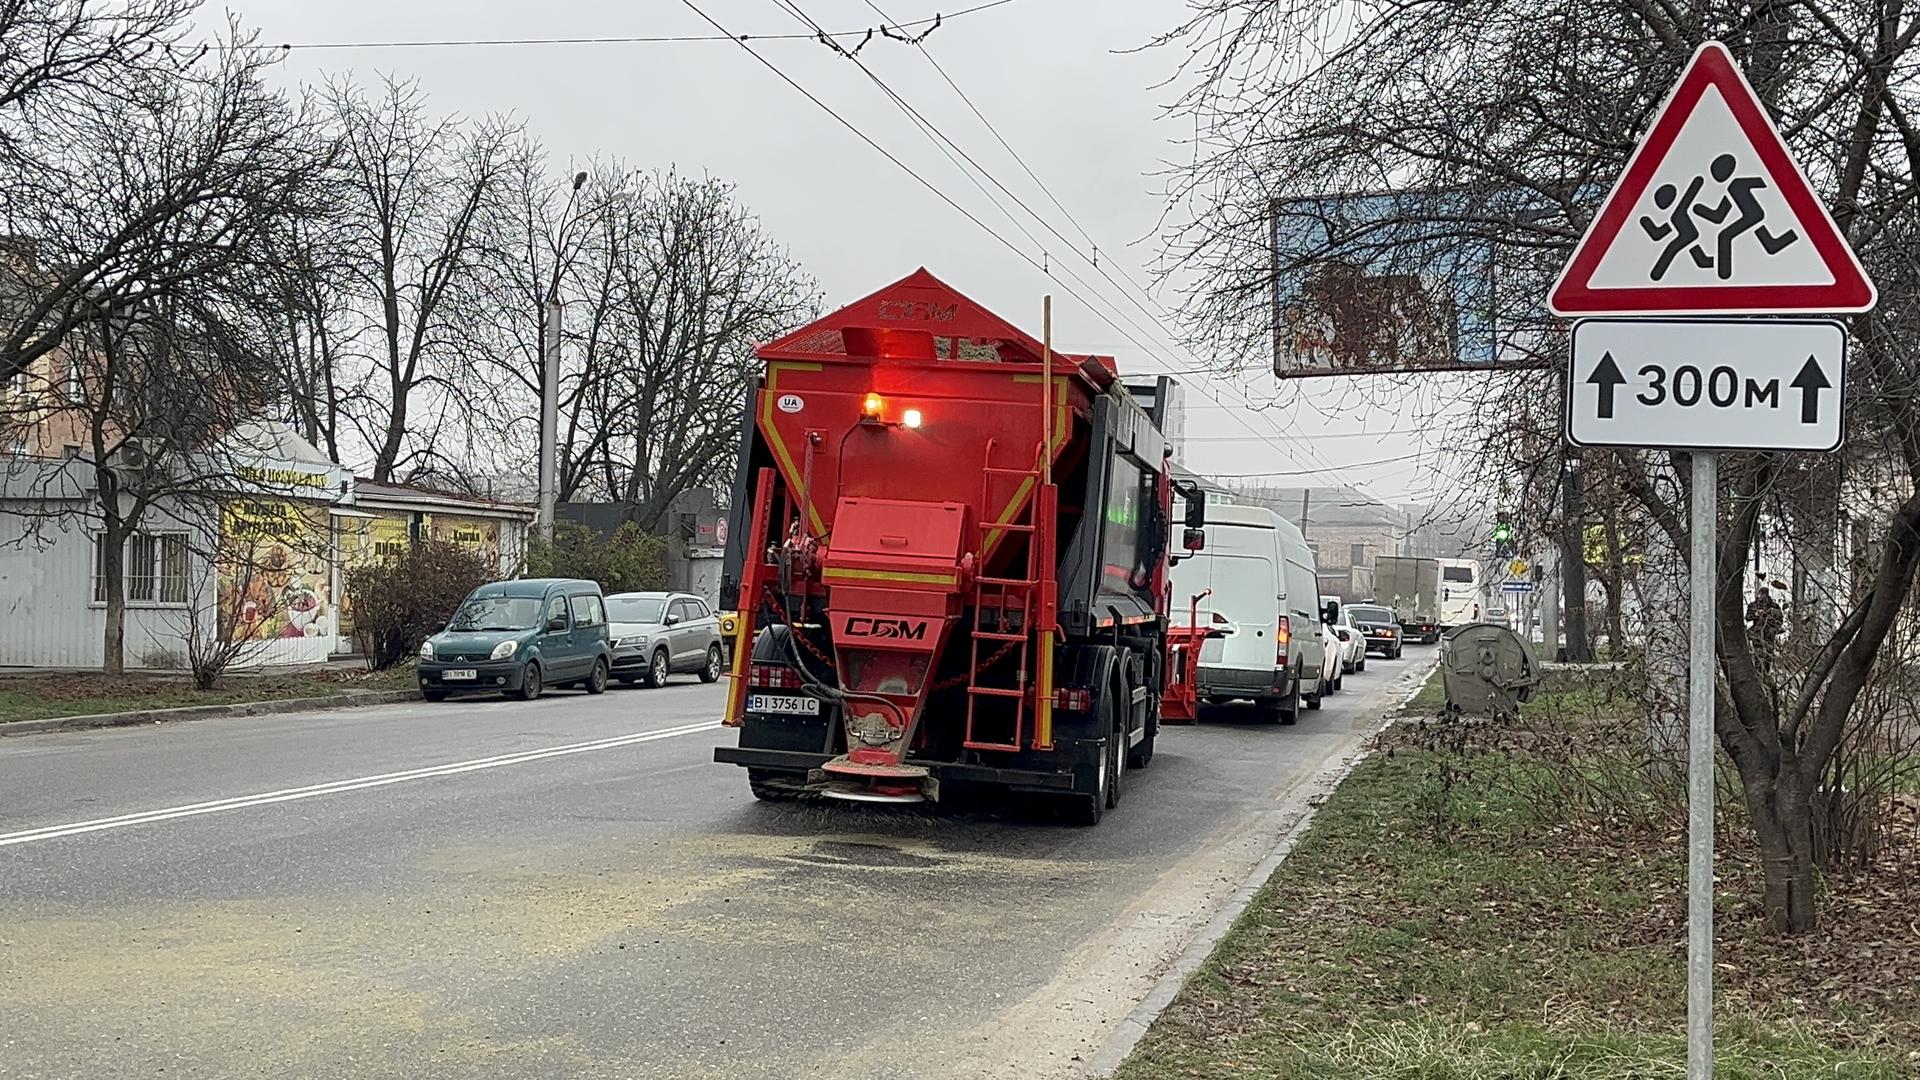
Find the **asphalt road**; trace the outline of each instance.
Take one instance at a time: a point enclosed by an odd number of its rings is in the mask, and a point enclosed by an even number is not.
[[[1425,649],[1396,664],[1378,659],[1296,727],[1257,726],[1230,709],[1196,727],[1165,729],[1152,767],[1129,775],[1123,803],[1093,830],[971,812],[755,802],[739,769],[713,763],[721,690],[686,681],[662,690],[555,695],[536,703],[457,702],[0,739],[0,1078],[153,1077],[1070,1077],[1300,813],[1303,780],[1349,753],[1431,662]]]

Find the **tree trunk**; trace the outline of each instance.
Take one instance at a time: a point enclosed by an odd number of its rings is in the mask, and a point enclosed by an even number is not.
[[[126,539],[118,522],[110,517],[102,531],[101,540],[104,550],[101,569],[105,593],[106,610],[102,670],[109,675],[122,675],[125,670],[124,642],[126,609],[124,563]]]
[[[1745,775],[1746,800],[1761,852],[1764,880],[1763,903],[1769,927],[1777,933],[1793,934],[1813,930],[1816,921],[1815,890],[1816,886],[1811,798],[1807,783],[1783,761],[1779,773],[1769,776]]]

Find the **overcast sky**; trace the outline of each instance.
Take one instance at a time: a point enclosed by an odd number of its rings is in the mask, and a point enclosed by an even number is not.
[[[1160,116],[1178,54],[1167,49],[1128,53],[1183,17],[1179,0],[1018,0],[948,20],[924,41],[928,51],[1095,242],[1121,289],[1107,283],[1081,261],[1087,244],[916,48],[877,38],[858,55],[870,69],[1073,242],[1063,242],[1020,215],[1039,242],[1028,239],[917,130],[856,65],[809,40],[756,42],[761,54],[1030,257],[1056,267],[1053,281],[871,148],[731,41],[317,49],[309,45],[423,40],[701,35],[713,30],[680,0],[403,0],[230,0],[228,7],[272,44],[292,43],[283,66],[289,83],[390,72],[419,80],[440,111],[470,115],[509,113],[523,118],[557,163],[615,157],[634,167],[702,171],[736,182],[742,199],[825,287],[830,305],[852,300],[921,265],[1037,335],[1042,293],[1055,294],[1055,335],[1063,349],[1112,353],[1129,376],[1192,364],[1172,340],[1155,302],[1126,283],[1147,284],[1162,201],[1155,173],[1192,132]],[[1329,419],[1318,414],[1342,388],[1277,384],[1263,355],[1232,381],[1197,380],[1221,404],[1190,390],[1188,464],[1209,475],[1290,472],[1261,480],[1277,484],[1361,482],[1377,497],[1394,498],[1447,486],[1416,451],[1446,442],[1443,433],[1406,430],[1432,403]],[[696,0],[732,34],[786,34],[804,28],[779,0]],[[796,6],[829,30],[865,28],[880,20],[866,0],[796,0]],[[972,6],[982,0],[874,0],[896,22]],[[1057,273],[1064,266],[1091,282],[1092,289]],[[1248,398],[1274,406],[1257,413],[1242,407]]]

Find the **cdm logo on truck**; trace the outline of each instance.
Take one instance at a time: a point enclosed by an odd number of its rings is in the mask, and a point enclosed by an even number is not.
[[[931,620],[892,617],[850,616],[844,622],[842,635],[849,638],[875,638],[911,641],[925,641]]]

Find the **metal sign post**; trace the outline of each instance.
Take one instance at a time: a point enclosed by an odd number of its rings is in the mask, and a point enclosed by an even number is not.
[[[1712,1044],[1717,557],[1717,451],[1824,452],[1839,448],[1844,435],[1846,329],[1836,321],[1745,317],[1856,312],[1872,309],[1878,295],[1726,47],[1709,41],[1696,52],[1549,293],[1549,309],[1562,316],[1603,316],[1575,323],[1566,382],[1566,434],[1569,445],[1690,451],[1691,488],[1689,585],[1687,1078],[1712,1080]]]
[[[1717,573],[1717,457],[1712,451],[1692,454],[1690,593],[1688,792],[1688,1080],[1712,1080],[1713,920],[1713,868],[1715,804],[1714,719],[1716,689],[1715,612]]]

